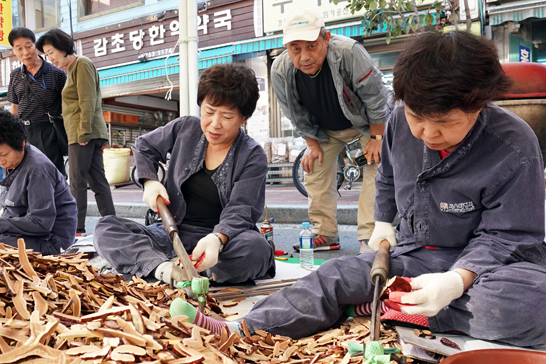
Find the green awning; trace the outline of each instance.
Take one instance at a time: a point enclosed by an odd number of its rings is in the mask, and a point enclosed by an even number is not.
[[[509,4],[497,6],[488,6],[487,9],[490,21],[490,25],[499,25],[505,22],[510,21],[518,22],[530,18],[546,18],[546,1],[527,1],[525,2],[509,3]]]
[[[234,42],[234,54],[241,54],[266,50],[285,47],[282,43],[282,34],[278,34],[271,36],[263,37],[246,40],[244,41]],[[325,27],[333,34],[342,35],[349,37],[363,36],[361,24],[360,22],[352,22],[341,25],[329,26]]]
[[[114,85],[122,83],[142,80],[164,76],[168,73],[170,75],[179,73],[179,60],[178,56],[172,56],[167,59],[167,64],[165,67],[165,58],[157,59],[146,62],[139,63],[99,70],[100,82],[100,87]],[[216,64],[232,63],[233,46],[227,46],[212,49],[199,51],[198,60],[198,65],[199,69],[204,69]]]
[[[100,82],[100,87],[115,85],[123,83],[142,80],[179,73],[179,60],[177,56],[172,56],[167,59],[167,64],[165,67],[165,58],[157,59],[141,63],[136,63],[128,65],[99,70]],[[282,34],[234,42],[232,45],[199,51],[198,60],[198,65],[199,69],[204,69],[216,64],[232,63],[234,55],[243,54],[284,47],[282,43]],[[361,22],[351,22],[346,24],[330,26],[326,27],[334,34],[343,35],[349,37],[353,37],[362,35]]]

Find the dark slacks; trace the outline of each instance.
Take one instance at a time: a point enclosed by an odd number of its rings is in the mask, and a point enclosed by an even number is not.
[[[84,229],[87,209],[87,183],[95,195],[97,205],[101,216],[111,215],[115,215],[115,210],[109,185],[105,175],[103,157],[102,147],[104,143],[104,139],[92,139],[84,147],[77,143],[69,145],[69,181],[71,193],[76,198],[78,213],[78,218],[77,229]]]
[[[513,345],[537,347],[546,344],[546,306],[543,301],[546,296],[546,267],[528,262],[519,262],[500,267],[479,277],[465,293],[433,317],[428,318],[430,329],[437,332],[460,331],[478,339],[497,340]],[[296,339],[314,334],[327,329],[347,319],[344,311],[346,306],[369,302],[373,300],[373,286],[370,279],[370,272],[376,252],[370,252],[354,256],[347,256],[326,262],[318,269],[289,287],[284,288],[258,302],[244,319],[250,330],[264,330]],[[459,255],[460,251],[441,251],[425,249],[420,249],[390,258],[390,276],[416,277],[422,274],[448,271]]]
[[[58,237],[52,234],[48,234],[44,236],[32,236],[9,234],[0,234],[0,242],[17,248],[18,246],[17,240],[21,238],[24,239],[25,243],[26,249],[31,249],[35,252],[40,252],[43,256],[48,255],[55,255],[61,253],[61,245]]]
[[[49,158],[59,171],[66,176],[63,156],[57,138],[56,132],[52,124],[48,122],[42,123],[33,123],[24,127],[27,135],[27,141],[36,147]]]
[[[136,275],[143,277],[147,276],[161,263],[176,257],[172,242],[161,223],[148,226],[142,225],[128,219],[112,216],[107,216],[100,219],[96,226],[93,237],[95,248],[101,257],[105,259],[120,273]],[[218,262],[215,266],[203,272],[207,276],[211,278],[214,272],[217,283],[239,283],[260,278],[273,278],[275,274],[275,262],[272,247],[258,231],[247,230],[229,240],[220,254]],[[212,229],[187,225],[179,225],[179,235],[186,251],[190,254],[200,239],[212,232]]]

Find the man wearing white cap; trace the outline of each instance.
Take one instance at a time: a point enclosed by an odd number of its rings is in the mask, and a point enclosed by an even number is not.
[[[283,43],[287,48],[274,62],[272,68],[272,85],[284,113],[292,122],[296,130],[307,142],[307,149],[301,163],[306,174],[305,185],[309,198],[309,217],[313,225],[314,241],[314,250],[332,250],[340,248],[336,218],[337,208],[336,167],[337,156],[348,142],[359,138],[364,154],[368,154],[359,202],[357,235],[361,243],[361,251],[366,249],[366,244],[374,229],[373,208],[375,193],[375,183],[385,125],[390,109],[388,105],[389,91],[381,84],[382,76],[363,46],[355,40],[326,31],[322,16],[316,10],[304,8],[287,15],[283,29]],[[297,243],[293,248],[300,249]]]

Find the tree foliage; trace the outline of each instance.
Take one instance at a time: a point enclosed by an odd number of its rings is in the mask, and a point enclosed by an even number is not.
[[[350,9],[352,14],[365,10],[362,20],[362,24],[364,36],[370,36],[373,32],[378,30],[386,33],[386,43],[389,44],[392,38],[413,32],[424,26],[432,26],[435,22],[439,26],[443,26],[448,22],[453,24],[457,24],[456,11],[455,6],[458,8],[456,0],[448,1],[451,9],[446,9],[443,3],[437,0],[432,5],[422,6],[423,0],[347,0],[346,7]],[[329,0],[338,6],[340,0]]]

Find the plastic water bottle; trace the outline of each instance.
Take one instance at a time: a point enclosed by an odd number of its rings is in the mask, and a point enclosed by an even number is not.
[[[314,258],[313,243],[313,235],[309,228],[310,226],[309,222],[303,222],[302,225],[303,228],[300,234],[300,266],[305,269],[313,269]]]

